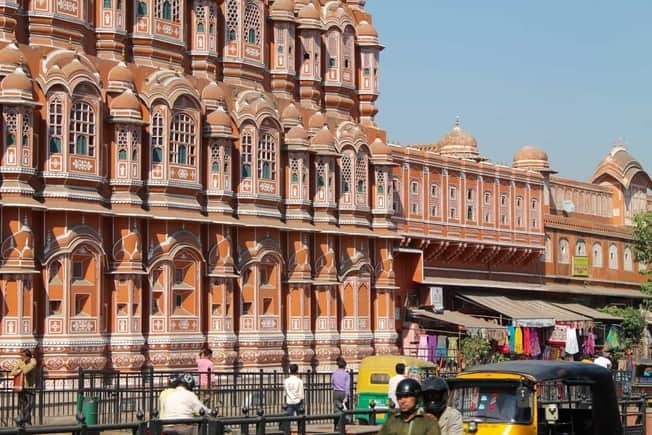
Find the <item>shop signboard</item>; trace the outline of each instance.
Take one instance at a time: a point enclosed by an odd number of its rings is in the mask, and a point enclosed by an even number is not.
[[[572,256],[572,275],[580,277],[589,277],[589,256]]]

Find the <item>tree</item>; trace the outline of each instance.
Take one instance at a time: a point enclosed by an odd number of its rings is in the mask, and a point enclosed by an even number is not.
[[[645,268],[642,272],[650,277],[652,274],[652,250],[652,210],[635,216],[634,221],[634,226],[632,230],[632,235],[634,239],[634,254],[638,262],[645,264]],[[649,279],[641,285],[642,291],[647,294],[652,295],[652,281]],[[650,301],[647,301],[647,308],[651,307]]]
[[[640,310],[636,308],[630,307],[609,306],[600,309],[600,311],[623,318],[623,320],[620,325],[620,339],[624,349],[629,348],[634,344],[639,342],[647,325],[645,320]]]

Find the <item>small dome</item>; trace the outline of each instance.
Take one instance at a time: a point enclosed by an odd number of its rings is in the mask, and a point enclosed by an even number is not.
[[[275,12],[278,11],[294,13],[294,1],[292,0],[275,0],[270,9],[271,12]]]
[[[281,115],[283,120],[289,119],[290,120],[300,119],[300,114],[294,103],[291,102],[291,103],[286,106]]]
[[[548,162],[548,156],[546,152],[538,148],[533,145],[526,145],[514,154],[513,160],[515,163],[521,161],[531,160],[544,161]]]
[[[122,111],[138,112],[138,116],[140,119],[141,111],[141,105],[139,100],[132,90],[128,89],[120,95],[112,100],[110,104],[110,109],[112,113]]]
[[[635,178],[640,178],[639,182],[643,181],[649,188],[652,188],[652,180],[649,174],[645,171],[640,163],[629,152],[622,142],[617,142],[611,149],[605,158],[601,161],[592,177],[591,182],[597,184],[608,178],[612,178],[619,182],[624,187],[628,189]]]
[[[117,64],[109,71],[108,76],[108,82],[119,82],[133,84],[134,80],[134,76],[132,72],[128,68],[125,63],[121,61]]]
[[[231,119],[227,112],[221,107],[212,112],[208,115],[206,120],[210,125],[231,128]]]
[[[321,18],[320,11],[315,7],[313,3],[309,3],[300,10],[298,16],[299,19],[316,20],[320,20]]]
[[[226,98],[224,91],[217,83],[213,81],[204,87],[201,94],[201,100],[205,103],[207,108],[211,109],[215,109],[220,106],[224,106]]]
[[[461,128],[459,116],[456,120],[455,126],[439,140],[436,147],[438,152],[443,155],[459,158],[479,159],[479,154],[476,139]]]
[[[513,159],[512,168],[531,170],[544,173],[550,173],[555,172],[550,169],[548,156],[546,152],[532,145],[526,145],[514,154]]]
[[[71,62],[64,65],[61,69],[64,74],[69,77],[73,77],[77,71],[82,71],[86,74],[92,74],[93,72],[88,69],[79,59],[76,55]]]
[[[16,41],[14,41],[3,48],[0,52],[0,64],[16,66],[24,63],[23,59],[23,55]]]
[[[287,141],[304,140],[307,144],[308,137],[308,133],[303,126],[300,124],[293,127],[289,130],[285,136]]]
[[[10,91],[23,92],[32,94],[32,81],[26,74],[22,67],[17,67],[14,72],[5,77],[0,84],[0,89],[3,91]]]
[[[315,112],[309,120],[309,124],[308,126],[309,130],[318,130],[322,128],[326,123],[326,118],[322,112]]]
[[[371,153],[372,155],[381,154],[387,154],[387,155],[391,154],[391,150],[389,146],[381,139],[380,138],[376,138],[372,143],[370,147],[371,149]]]
[[[312,138],[311,143],[311,150],[321,155],[337,155],[337,151],[335,147],[335,139],[333,135],[327,125],[323,125],[323,126],[316,135]]]
[[[208,115],[206,119],[206,123],[204,125],[204,135],[208,137],[215,137],[230,138],[232,137],[231,118],[221,105],[219,107]]]
[[[372,25],[368,22],[363,20],[358,24],[357,29],[358,36],[378,37],[378,33],[374,26]]]

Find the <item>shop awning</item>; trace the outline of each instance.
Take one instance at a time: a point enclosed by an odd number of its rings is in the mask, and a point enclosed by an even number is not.
[[[620,321],[624,320],[620,317],[616,316],[606,313],[604,313],[592,308],[581,304],[575,303],[558,303],[556,302],[552,304],[568,311],[574,312],[596,320]]]
[[[538,292],[546,294],[552,293],[565,294],[574,294],[613,297],[637,299],[650,299],[652,296],[643,293],[640,289],[636,289],[623,287],[619,288],[611,287],[594,286],[594,285],[587,286],[576,284],[561,284],[549,283],[544,285],[538,284],[511,282],[488,281],[479,279],[463,278],[435,277],[426,277],[418,282],[428,285],[469,287],[478,289],[487,288],[505,289],[522,291],[527,292]]]
[[[499,313],[511,319],[515,326],[534,327],[549,327],[554,325],[556,321],[566,322],[573,321],[585,321],[592,320],[585,316],[568,311],[546,302],[540,300],[528,299],[514,299],[503,296],[495,295],[484,295],[468,293],[461,293],[462,298],[467,300],[475,304]]]
[[[466,329],[472,328],[485,329],[505,329],[505,327],[489,321],[456,311],[443,310],[443,313],[438,313],[427,310],[413,308],[409,310],[410,315],[417,318],[427,319],[437,321],[462,327]]]

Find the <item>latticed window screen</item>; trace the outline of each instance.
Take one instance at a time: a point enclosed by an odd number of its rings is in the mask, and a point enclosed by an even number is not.
[[[259,44],[261,31],[261,25],[260,10],[252,0],[248,0],[245,7],[244,24],[244,39],[251,44]]]
[[[21,111],[22,123],[22,138],[21,145],[25,147],[31,145],[32,129],[32,115],[30,111]]]
[[[337,66],[338,50],[338,45],[339,33],[335,31],[331,31],[328,37],[328,51],[329,61],[328,65],[330,68],[334,68]]]
[[[155,17],[160,19],[169,20],[176,22],[180,22],[180,0],[156,0],[155,5]]]
[[[169,154],[170,162],[185,165],[194,166],[196,156],[195,151],[195,123],[192,117],[186,113],[176,113],[171,126],[170,135],[170,149]]]
[[[299,181],[299,159],[295,158],[291,158],[293,159],[290,159],[290,175],[291,183],[298,183]]]
[[[275,146],[276,144],[273,136],[269,133],[263,133],[259,141],[258,148],[258,176],[262,179],[275,179],[276,175],[276,153]]]
[[[152,118],[151,129],[151,137],[152,159],[152,163],[161,163],[163,160],[164,134],[164,123],[163,114],[160,112],[156,112]]]
[[[357,191],[359,193],[367,193],[367,179],[368,175],[367,162],[367,157],[365,153],[361,153],[357,155],[356,164],[356,173],[355,171]]]
[[[246,131],[243,135],[241,139],[241,160],[242,172],[241,177],[248,178],[252,176],[251,172],[252,158],[252,153],[253,141],[251,132]]]
[[[326,184],[327,177],[326,168],[326,163],[322,160],[318,160],[317,165],[316,178],[317,176],[317,188],[318,190],[322,190],[325,188]]]
[[[48,125],[49,137],[49,153],[61,153],[62,149],[63,135],[63,103],[61,97],[57,96],[50,100],[48,108],[48,119],[49,127]]]
[[[354,40],[353,36],[348,29],[344,34],[344,68],[349,69],[353,68],[354,57],[355,53],[354,52]]]
[[[344,154],[341,159],[341,189],[343,193],[350,192],[351,188],[352,180],[353,165],[351,157],[349,154]]]
[[[132,162],[139,162],[140,149],[141,139],[141,132],[139,127],[134,127],[131,131],[131,158]],[[132,175],[137,175],[137,171]],[[137,164],[134,168],[138,168]]]
[[[119,161],[124,161],[128,159],[129,139],[129,133],[126,127],[121,127],[118,132],[117,139],[117,156]]]
[[[239,9],[237,0],[229,0],[227,7],[226,28],[227,26],[226,37],[227,41],[233,41],[237,40],[238,29],[239,15]]]
[[[211,173],[219,173],[220,171],[220,166],[221,162],[220,155],[220,146],[217,144],[213,144],[211,147]]]
[[[69,134],[69,150],[71,154],[93,156],[95,155],[95,115],[91,106],[83,101],[74,103],[70,113]]]
[[[197,33],[203,33],[205,29],[205,24],[206,6],[203,1],[196,6],[195,10],[195,14]]]
[[[508,195],[506,194],[501,194],[500,197],[500,203],[499,207],[500,211],[500,224],[505,225],[509,224],[509,202]]]
[[[17,111],[13,109],[9,109],[4,112],[5,135],[4,142],[6,147],[8,147],[16,145],[18,115]]]
[[[381,195],[385,194],[386,188],[386,175],[384,171],[380,170],[379,169],[376,173],[376,189],[377,193]]]
[[[531,225],[532,229],[538,229],[538,219],[539,211],[538,200],[536,199],[532,199],[531,202]]]

